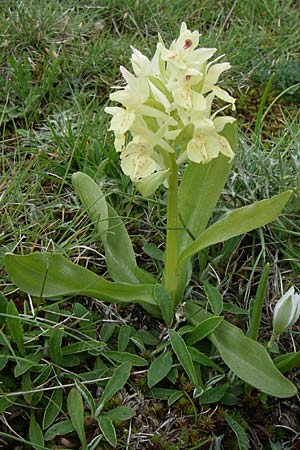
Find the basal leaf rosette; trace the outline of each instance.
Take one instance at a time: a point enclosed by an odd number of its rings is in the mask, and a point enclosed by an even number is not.
[[[104,108],[106,112],[112,115],[110,130],[114,132],[116,150],[120,152],[121,166],[124,173],[129,176],[143,195],[150,195],[163,182],[166,186],[170,168],[170,154],[180,164],[186,161],[205,164],[218,157],[219,153],[223,153],[231,160],[234,154],[229,142],[220,134],[226,124],[235,122],[234,118],[222,112],[229,107],[235,109],[235,99],[225,90],[217,84],[222,73],[231,67],[228,62],[218,63],[219,58],[209,61],[216,52],[215,48],[198,48],[200,36],[198,32],[188,30],[186,24],[182,23],[179,36],[167,49],[160,36],[154,56],[150,60],[138,50],[132,47],[131,59],[133,74],[121,66],[121,73],[126,83],[110,95],[109,99],[122,105]]]

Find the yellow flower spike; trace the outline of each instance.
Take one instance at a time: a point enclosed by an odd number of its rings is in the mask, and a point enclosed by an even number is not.
[[[112,115],[110,130],[115,133],[115,149],[121,153],[121,167],[125,174],[129,176],[143,195],[151,193],[162,183],[168,187],[166,180],[168,173],[175,174],[177,166],[187,160],[204,164],[217,157],[221,153],[232,159],[233,152],[228,141],[220,134],[226,125],[236,120],[232,117],[219,115],[229,106],[234,107],[235,100],[228,92],[217,85],[222,73],[230,68],[229,62],[216,63],[220,58],[209,61],[216,52],[215,48],[198,48],[200,35],[198,31],[191,31],[182,22],[179,35],[168,48],[160,37],[154,56],[150,59],[132,46],[131,62],[133,74],[123,67],[120,69],[126,84],[110,95],[110,99],[119,103],[123,106],[106,108],[105,111]],[[182,145],[178,144],[178,138],[185,129],[193,130]],[[225,103],[219,109],[214,107],[217,99]],[[129,144],[125,147],[126,139]]]

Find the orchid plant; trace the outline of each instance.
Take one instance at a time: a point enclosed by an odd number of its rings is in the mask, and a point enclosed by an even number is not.
[[[121,168],[143,196],[151,196],[161,185],[167,192],[167,218],[164,274],[160,279],[138,267],[130,238],[121,219],[109,203],[99,186],[88,175],[78,172],[72,178],[75,190],[98,231],[104,247],[108,272],[113,281],[109,281],[84,268],[69,261],[60,254],[36,253],[24,256],[11,254],[5,256],[6,271],[18,287],[33,296],[52,298],[67,295],[83,295],[109,302],[123,303],[138,303],[153,316],[163,320],[170,329],[173,324],[176,309],[180,306],[190,324],[182,333],[169,329],[169,334],[172,347],[196,388],[200,383],[195,373],[190,347],[203,337],[210,339],[224,361],[235,374],[249,384],[271,395],[287,398],[296,394],[297,388],[276,368],[266,349],[255,340],[245,336],[241,330],[222,317],[223,305],[219,292],[210,285],[205,287],[212,313],[184,296],[191,278],[193,258],[206,248],[269,223],[279,215],[292,193],[287,191],[268,199],[228,212],[216,222],[209,223],[215,207],[229,174],[236,144],[235,118],[224,113],[229,109],[235,110],[235,99],[224,89],[218,85],[221,74],[230,68],[230,64],[213,58],[216,48],[198,48],[200,35],[197,31],[190,31],[183,22],[179,37],[167,48],[160,36],[154,56],[150,59],[133,47],[131,61],[133,73],[121,66],[125,84],[117,87],[109,97],[120,106],[108,106],[105,110],[111,117],[110,129],[114,134],[115,149],[120,155]]]

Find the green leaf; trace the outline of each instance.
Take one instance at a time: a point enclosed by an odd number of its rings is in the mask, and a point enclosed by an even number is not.
[[[296,387],[286,378],[285,378],[275,366],[268,353],[262,345],[246,337],[240,329],[224,320],[208,338],[210,339],[217,348],[222,358],[229,368],[240,378],[247,383],[267,394],[282,398],[294,396],[297,392]],[[187,318],[191,323],[196,324],[212,316],[197,305],[191,302],[187,302],[185,308],[185,313]]]
[[[193,347],[188,347],[188,349],[191,355],[193,361],[201,366],[211,367],[220,372],[224,372],[224,370],[217,364],[211,359],[206,355],[195,348]]]
[[[105,195],[97,184],[88,175],[78,172],[72,175],[72,180],[74,188],[89,216],[96,228],[103,243],[105,249],[106,263],[110,274],[114,281],[133,284],[154,283],[158,283],[152,276],[137,266],[133,249],[131,242],[125,227],[122,221],[111,206],[106,202]]]
[[[127,363],[123,363],[115,369],[111,378],[106,385],[99,402],[99,404],[95,413],[95,416],[98,416],[101,412],[105,403],[111,399],[119,390],[123,388],[127,381],[130,375],[131,369],[131,364]]]
[[[27,357],[17,359],[17,364],[15,367],[14,372],[14,376],[17,377],[24,374],[31,368],[35,366],[39,366],[39,362],[42,356],[41,352],[36,353],[25,356]]]
[[[196,325],[185,337],[185,341],[187,345],[192,345],[197,342],[203,339],[213,332],[222,322],[224,318],[223,317],[215,316],[204,320]]]
[[[171,326],[173,319],[173,301],[170,292],[164,286],[157,284],[154,287],[154,297],[159,306],[160,307],[162,316],[167,326]]]
[[[46,407],[44,414],[42,427],[45,429],[51,426],[58,415],[60,413],[62,405],[62,389],[58,388],[59,389],[54,389],[50,399]]]
[[[41,296],[51,298],[66,295],[82,295],[97,298],[103,301],[126,303],[146,303],[158,307],[153,295],[153,284],[148,284],[132,285],[124,283],[116,283],[110,282],[98,276],[94,273],[82,267],[71,262],[59,254],[41,253],[35,253],[23,256],[11,254],[7,253],[4,258],[7,272],[13,281],[24,291],[34,296],[39,297]],[[15,334],[21,345],[20,323],[16,328]]]
[[[91,415],[94,416],[96,409],[96,407],[94,399],[91,393],[85,385],[81,383],[77,380],[75,380],[75,384],[78,391],[81,395],[87,404],[91,411]]]
[[[226,413],[225,418],[225,419],[232,430],[235,434],[237,438],[239,447],[240,450],[249,450],[250,446],[249,439],[247,434],[245,430],[236,419],[234,419],[231,415],[227,414]]]
[[[153,259],[156,260],[163,262],[164,262],[165,258],[164,252],[154,244],[152,243],[145,243],[142,248],[143,251],[149,256]]]
[[[31,415],[29,427],[29,439],[33,448],[36,450],[43,450],[44,448],[44,439],[42,431],[37,421],[36,420],[34,413],[32,411]]]
[[[108,417],[113,421],[120,422],[128,420],[133,417],[136,413],[134,409],[130,407],[122,406],[120,406],[108,411],[102,414]]]
[[[218,289],[209,283],[209,282],[206,281],[202,284],[204,284],[204,289],[206,294],[208,298],[208,301],[213,312],[217,316],[221,314],[223,310],[223,298]]]
[[[128,345],[130,336],[133,331],[133,328],[127,325],[122,325],[120,328],[118,338],[118,351],[120,352],[124,352],[126,349]]]
[[[178,206],[180,217],[182,222],[183,228],[179,234],[179,250],[183,251],[193,240],[192,235],[195,239],[206,227],[224,187],[226,181],[230,172],[231,166],[227,157],[220,155],[207,164],[199,164],[190,162],[183,175],[178,194]]]
[[[103,355],[117,362],[124,363],[129,363],[134,366],[144,366],[148,365],[148,364],[147,360],[139,356],[132,353],[126,352],[110,351],[106,351]]]
[[[84,426],[84,407],[82,398],[80,394],[76,388],[72,388],[69,393],[67,399],[67,407],[72,423],[77,434],[84,449],[86,449],[86,438]]]
[[[291,352],[279,356],[274,359],[274,363],[277,368],[283,373],[284,373],[296,367],[300,367],[300,352]]]
[[[44,437],[46,441],[52,440],[56,438],[56,436],[62,435],[62,436],[71,432],[75,429],[73,424],[71,420],[65,420],[60,422],[59,422],[50,427],[46,432]]]
[[[58,365],[60,365],[62,360],[62,350],[61,348],[64,331],[63,327],[59,326],[61,327],[55,327],[50,330],[49,347],[49,351],[52,362]]]
[[[89,340],[85,341],[82,341],[74,343],[62,348],[62,352],[63,356],[76,354],[78,353],[94,351],[93,352],[100,350],[99,351],[106,345],[103,342],[99,341],[98,342],[94,340]]]
[[[174,330],[170,329],[169,332],[170,342],[173,349],[177,357],[183,368],[187,374],[191,382],[196,386],[198,386],[198,380],[194,365],[190,354],[184,341],[180,335]]]
[[[114,332],[115,328],[115,323],[111,322],[104,322],[101,328],[100,335],[103,342],[107,343],[112,336]]]
[[[196,398],[198,399],[200,404],[207,404],[219,402],[223,397],[229,385],[225,384],[221,384],[221,385],[207,389],[199,396]]]
[[[99,416],[98,419],[99,426],[102,433],[105,438],[109,443],[112,447],[116,447],[117,443],[116,432],[113,424],[111,420],[106,416]]]
[[[220,155],[207,164],[199,164],[190,162],[183,175],[178,194],[178,205],[179,215],[182,222],[182,229],[179,233],[179,254],[185,250],[193,241],[205,229],[220,196],[230,172],[231,166],[227,157]],[[177,302],[181,301],[182,294],[186,286],[186,282],[189,277],[188,270],[188,260],[181,268],[178,284]]]
[[[169,351],[165,351],[167,352],[163,353],[154,360],[151,364],[148,371],[148,385],[150,389],[152,387],[168,375],[169,371],[171,370],[172,364],[172,359],[171,354]]]
[[[165,400],[165,399],[169,399],[171,396],[175,396],[177,394],[182,394],[182,391],[176,390],[177,389],[161,388],[155,388],[155,387],[145,392],[145,396],[147,397]]]
[[[262,311],[267,284],[269,272],[270,265],[267,263],[264,268],[262,273],[260,279],[253,305],[250,315],[250,320],[249,327],[247,333],[247,337],[252,339],[257,340]]]
[[[14,300],[10,300],[7,305],[6,313],[7,315],[6,322],[10,335],[12,339],[16,344],[21,355],[25,355],[24,338],[23,333],[23,329],[18,311],[13,301]]]
[[[201,250],[209,246],[226,240],[253,230],[273,221],[281,212],[291,195],[292,191],[286,191],[269,199],[256,202],[251,205],[240,208],[229,212],[222,218],[202,232],[181,254],[179,258],[178,265],[182,263],[187,259]]]

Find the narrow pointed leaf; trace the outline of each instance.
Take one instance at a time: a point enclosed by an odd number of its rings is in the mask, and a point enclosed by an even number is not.
[[[208,282],[204,282],[204,289],[208,299],[208,301],[213,312],[217,316],[221,314],[223,310],[223,298],[222,296],[216,287],[212,285]]]
[[[123,363],[118,367],[114,370],[112,377],[108,382],[104,390],[100,399],[98,407],[95,413],[95,416],[98,416],[101,412],[105,403],[113,397],[126,383],[130,375],[131,368],[131,364],[127,363]]]
[[[116,432],[113,424],[109,417],[105,416],[100,416],[99,418],[98,416],[98,421],[100,429],[103,434],[104,437],[109,443],[112,447],[116,447],[117,443]]]
[[[195,368],[190,354],[184,341],[180,335],[174,330],[170,329],[169,332],[170,342],[173,349],[177,357],[183,368],[187,374],[191,382],[196,386],[199,384]]]
[[[227,414],[226,413],[225,419],[230,427],[232,429],[236,436],[238,441],[239,449],[242,450],[249,450],[250,446],[249,439],[247,434],[245,430],[240,424],[240,423],[235,420],[231,415]]]
[[[233,237],[253,230],[273,221],[281,212],[291,195],[291,191],[286,191],[269,199],[256,202],[251,205],[247,206],[231,211],[218,221],[212,225],[199,235],[192,244],[189,245],[182,253],[179,258],[178,265],[182,263],[188,258],[205,248],[216,243],[225,241]]]
[[[48,298],[66,295],[84,295],[106,301],[125,303],[146,303],[158,307],[153,295],[153,284],[132,285],[125,283],[115,283],[107,281],[94,273],[68,260],[59,254],[41,253],[35,253],[24,256],[7,253],[5,256],[5,266],[8,273],[11,278],[20,289],[34,296],[38,297],[42,296]]]
[[[203,339],[213,332],[222,322],[224,318],[222,317],[216,316],[214,317],[210,317],[197,324],[185,337],[185,341],[187,345],[192,345],[197,342]]]
[[[82,398],[80,394],[76,388],[72,388],[67,398],[67,404],[68,412],[70,416],[72,423],[77,434],[83,447],[86,448],[86,437],[84,427],[84,406]]]
[[[117,362],[124,363],[130,363],[131,365],[139,367],[140,366],[144,366],[148,365],[148,364],[147,360],[139,356],[129,352],[108,351],[104,353],[103,352],[103,356],[106,356],[111,359]]]
[[[171,369],[172,365],[172,359],[171,355],[169,351],[163,353],[154,360],[151,364],[148,371],[148,384],[149,388],[153,387],[155,385],[164,378],[166,377]]]
[[[122,221],[115,211],[107,202],[104,194],[99,186],[87,175],[79,172],[78,172],[72,175],[72,180],[75,190],[88,214],[99,233],[99,236],[102,241],[104,246],[107,266],[110,274],[114,281],[136,284],[147,283],[156,283],[157,281],[148,273],[137,266],[134,251],[127,231]]]
[[[44,437],[46,441],[53,440],[56,436],[63,435],[67,434],[75,430],[71,420],[68,419],[57,423],[51,426],[46,432]]]
[[[36,420],[34,413],[32,411],[31,415],[29,427],[29,439],[31,443],[33,449],[38,450],[44,449],[44,439],[42,431],[40,427],[40,426]]]
[[[11,337],[16,344],[21,355],[25,355],[24,338],[23,333],[23,329],[18,311],[13,301],[14,300],[10,300],[7,305],[6,311],[7,315],[6,321],[9,332]]]
[[[283,398],[294,396],[297,392],[296,387],[286,378],[282,374],[275,366],[266,349],[260,344],[244,335],[242,331],[237,327],[224,320],[208,337],[216,347],[227,366],[240,378],[244,381],[262,391],[270,395]],[[191,323],[196,324],[212,316],[212,315],[193,303],[187,301],[185,309],[185,313],[187,318]]]
[[[44,413],[43,422],[43,429],[45,429],[51,426],[60,412],[62,405],[62,389],[54,389],[52,394],[49,400]]]
[[[154,297],[161,310],[162,316],[167,326],[171,326],[173,319],[173,301],[170,293],[165,287],[158,284],[157,283],[154,287]]]

